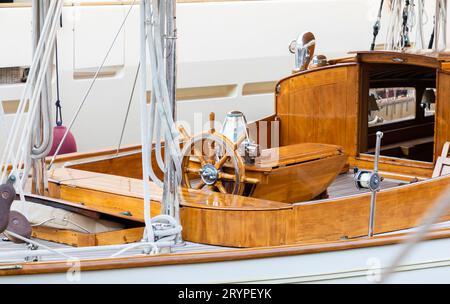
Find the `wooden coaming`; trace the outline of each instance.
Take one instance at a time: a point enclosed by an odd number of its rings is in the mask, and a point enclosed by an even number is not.
[[[432,163],[429,163],[397,158],[380,156],[379,169],[387,173],[405,177],[410,180],[416,178],[418,179],[429,178],[432,176],[433,169],[434,167]],[[348,161],[349,161],[350,166],[355,167],[362,169],[373,169],[374,156],[367,154],[361,154],[356,157],[350,157]]]
[[[370,205],[370,193],[315,202],[301,203],[295,206],[296,238],[296,242],[331,241],[344,238],[353,238],[367,235],[368,229]],[[375,216],[375,233],[381,233],[399,230],[416,226],[425,214],[450,184],[450,176],[433,179],[380,191],[377,196],[377,200]],[[450,212],[446,213],[440,220],[450,220]]]

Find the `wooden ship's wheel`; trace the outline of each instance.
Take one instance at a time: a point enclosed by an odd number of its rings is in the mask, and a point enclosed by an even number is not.
[[[183,174],[182,183],[184,187],[200,190],[204,189],[237,195],[243,195],[246,183],[255,184],[259,183],[259,179],[245,177],[245,164],[238,150],[240,146],[246,138],[244,134],[234,143],[225,136],[215,130],[214,125],[215,116],[212,112],[210,115],[210,130],[194,136],[190,137],[182,126],[178,127],[184,139],[184,143],[182,151],[182,170]]]

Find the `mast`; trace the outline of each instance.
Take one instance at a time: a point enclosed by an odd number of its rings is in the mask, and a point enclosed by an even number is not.
[[[45,165],[45,159],[51,147],[52,141],[51,116],[50,111],[50,105],[52,96],[51,83],[51,73],[52,75],[51,65],[43,66],[43,62],[40,60],[38,69],[46,69],[44,79],[44,83],[38,99],[36,118],[33,124],[33,131],[30,144],[31,163],[32,171],[33,192],[44,196],[47,188],[47,177]],[[33,57],[36,53],[38,43],[41,38],[41,32],[44,25],[44,21],[49,13],[50,0],[33,0],[32,4],[33,44]],[[53,56],[54,42],[46,46],[52,50],[51,59]]]
[[[161,0],[164,8],[160,13],[162,29],[164,29],[163,40],[164,52],[166,60],[165,64],[166,72],[166,76],[172,115],[174,121],[176,121],[176,78],[177,74],[176,61],[176,41],[177,37],[176,20],[176,0]],[[172,157],[169,153],[165,153],[165,161],[166,167],[165,171],[163,195],[163,202],[162,214],[173,215],[176,219],[178,211],[176,207],[178,205],[176,192],[177,186],[175,178],[175,168]]]

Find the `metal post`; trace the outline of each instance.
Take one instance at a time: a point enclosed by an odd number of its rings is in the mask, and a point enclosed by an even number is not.
[[[33,55],[35,54],[37,45],[40,37],[41,21],[40,23],[41,11],[41,6],[39,0],[32,0],[32,27],[33,33],[32,37],[33,37],[32,45],[33,51]],[[32,192],[39,194],[41,194],[39,190],[40,188],[40,184],[39,179],[40,171],[37,166],[35,160],[32,160]],[[39,130],[37,123],[35,122],[34,126],[34,130]],[[34,142],[32,139],[29,144],[31,145],[30,150],[34,144]],[[32,85],[35,86],[34,82]],[[36,121],[39,121],[37,118]]]
[[[164,34],[164,39],[163,43],[164,47],[164,53],[166,60],[165,64],[167,84],[173,118],[176,122],[176,40],[177,36],[176,23],[176,4],[175,0],[166,0],[163,6],[165,11],[160,11],[161,18],[160,20],[165,22],[164,26],[161,24]],[[163,206],[162,213],[173,216],[179,221],[178,210],[177,189],[177,185],[175,173],[175,169],[172,157],[169,153],[165,153],[166,173],[164,177],[163,202]]]
[[[375,188],[371,190],[371,200],[370,211],[369,226],[368,237],[372,237],[374,233],[375,214],[376,204],[376,197],[377,193],[379,190],[379,186],[376,187],[373,187]],[[379,185],[378,166],[380,154],[381,146],[381,140],[383,136],[382,132],[378,131],[376,134],[376,147],[374,163],[374,167],[373,176],[375,183]]]
[[[38,42],[41,37],[41,32],[50,4],[49,0],[39,1],[34,0],[32,4],[33,10],[33,52],[35,52]],[[47,183],[47,179],[45,165],[45,158],[40,158],[38,159],[32,159],[32,168],[33,172],[32,176],[33,182],[33,186],[32,191],[37,194],[44,195],[46,194]],[[40,94],[38,108],[38,112],[41,113],[49,103],[49,98],[51,98],[51,73],[52,73],[50,65],[47,70],[47,74],[45,76],[45,83]],[[30,143],[30,149],[32,149],[33,145],[40,146],[44,137],[44,132],[43,125],[44,123],[42,114],[37,114],[35,121],[33,137]]]

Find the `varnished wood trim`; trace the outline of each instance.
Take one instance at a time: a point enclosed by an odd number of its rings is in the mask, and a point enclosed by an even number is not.
[[[400,64],[411,65],[429,67],[438,69],[441,66],[440,61],[447,60],[448,58],[448,54],[442,53],[436,53],[418,54],[401,52],[391,51],[360,51],[358,52],[350,52],[350,54],[357,54],[358,61],[366,63],[377,63]]]
[[[280,85],[287,80],[296,77],[300,75],[305,75],[310,73],[317,72],[325,70],[338,68],[348,66],[355,66],[359,64],[356,62],[346,62],[344,63],[339,63],[335,65],[331,65],[307,70],[292,74],[278,81],[277,86]]]
[[[379,167],[381,171],[403,175],[410,176],[425,178],[431,178],[434,166],[430,163],[387,157],[381,156],[379,163]],[[349,162],[350,166],[355,167],[362,169],[373,169],[374,156],[365,154],[361,154],[356,157],[349,157]]]
[[[96,157],[103,156],[115,155],[117,151],[117,148],[108,148],[87,152],[78,152],[61,155],[56,157],[55,163],[64,163],[70,161],[76,160],[85,159]],[[141,152],[141,145],[129,145],[121,148],[119,152],[120,153],[128,152],[132,151]],[[47,164],[51,161],[51,157],[47,157],[46,160]]]

